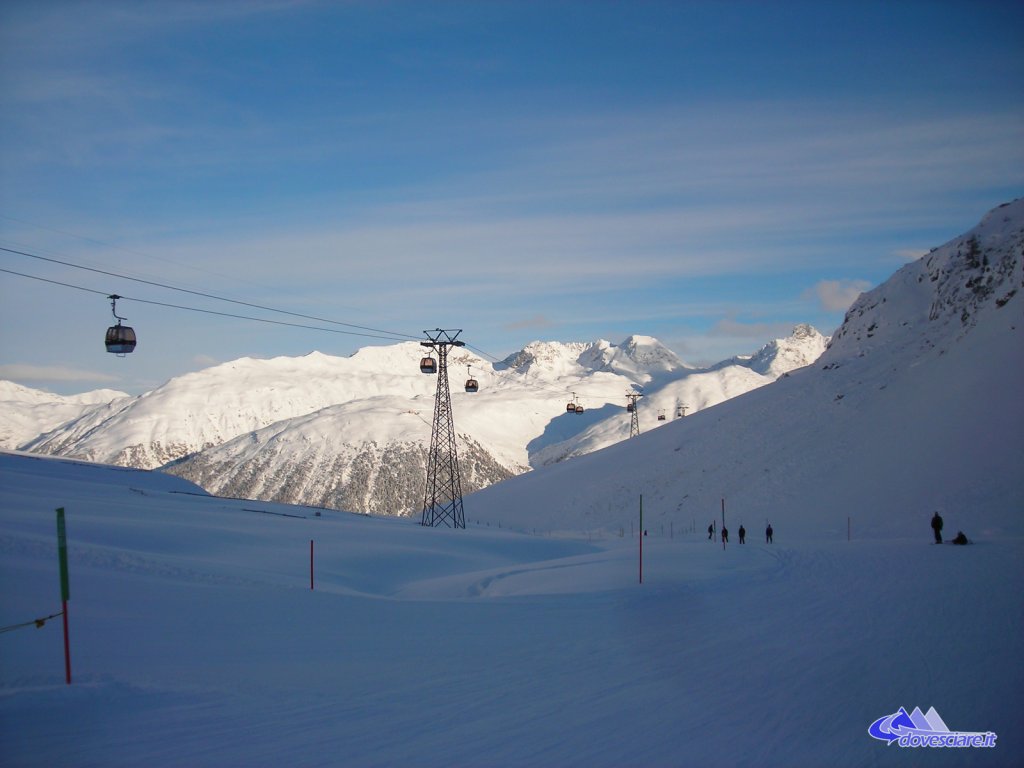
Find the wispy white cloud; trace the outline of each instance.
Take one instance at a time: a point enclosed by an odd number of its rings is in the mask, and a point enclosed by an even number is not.
[[[872,287],[868,281],[852,279],[854,280],[824,280],[820,281],[808,291],[807,295],[816,298],[824,310],[830,312],[845,312],[852,304],[860,294]]]
[[[792,323],[768,322],[745,322],[739,321],[734,318],[723,318],[716,322],[706,335],[711,337],[726,338],[734,340],[759,340],[766,341],[773,338],[788,336],[792,329]]]
[[[553,327],[554,323],[544,315],[538,313],[526,318],[508,323],[504,327],[505,330],[515,331],[520,330],[541,330]]]

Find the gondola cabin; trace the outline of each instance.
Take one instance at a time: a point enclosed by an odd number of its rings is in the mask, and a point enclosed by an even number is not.
[[[569,413],[575,413],[576,411],[576,407],[575,403],[571,402],[569,402],[566,406],[566,412]]]
[[[105,343],[107,352],[119,355],[123,355],[133,352],[137,344],[137,337],[132,327],[121,325],[119,321],[117,325],[109,327],[106,332]]]
[[[635,411],[635,404],[631,402],[627,404],[626,408],[627,412],[631,413]]]
[[[584,413],[584,408],[580,405],[577,404],[574,409],[575,414],[580,414]]]
[[[422,358],[420,362],[420,369],[422,373],[429,374],[437,374],[437,364],[434,358],[428,356]]]
[[[478,381],[470,377],[465,384],[465,391],[468,393],[474,393],[478,391],[479,387]]]
[[[122,325],[122,321],[128,318],[116,315],[116,301],[122,297],[116,294],[106,297],[111,300],[111,312],[117,321],[117,325],[107,328],[105,339],[106,351],[121,356],[132,352],[135,348],[137,343],[136,334],[131,327]]]

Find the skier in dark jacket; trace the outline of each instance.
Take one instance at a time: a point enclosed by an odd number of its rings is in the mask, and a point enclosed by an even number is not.
[[[773,529],[770,523],[769,523],[766,529],[766,543],[772,543],[773,539]]]
[[[724,525],[721,531],[721,538],[723,542],[728,542],[728,530]]]
[[[936,544],[941,544],[942,542],[941,532],[943,527],[943,520],[938,511],[936,511],[931,520],[931,527],[933,530]]]
[[[745,541],[745,534],[746,532],[744,526],[741,525],[738,530],[739,538],[739,543],[744,545]]]
[[[713,539],[715,527],[714,526],[714,522],[708,526],[708,540],[712,540]]]

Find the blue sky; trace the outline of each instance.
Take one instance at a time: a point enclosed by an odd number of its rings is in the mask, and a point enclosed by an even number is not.
[[[1024,190],[1024,6],[1015,2],[257,2],[8,2],[0,5],[0,246],[275,308],[413,336],[433,327],[462,328],[467,342],[500,357],[535,339],[619,341],[633,333],[657,336],[693,364],[749,352],[804,321],[831,333],[857,292],[882,282],[901,265],[973,226],[985,212]],[[106,386],[139,393],[183,372],[246,355],[344,354],[381,340],[213,316],[125,300],[117,306],[140,335],[139,349],[124,360],[105,354],[100,340],[111,316],[103,293],[246,315],[239,307],[0,251],[0,267],[98,291],[90,293],[0,272],[0,378],[65,393]]]

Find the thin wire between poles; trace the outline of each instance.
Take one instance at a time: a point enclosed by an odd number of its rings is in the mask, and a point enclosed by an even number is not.
[[[393,341],[406,341],[408,337],[366,333],[354,331],[347,331],[335,328],[328,328],[284,321],[205,309],[127,296],[119,295],[119,299],[157,306],[218,316],[290,327],[363,337],[383,339]],[[74,289],[107,297],[107,292],[15,271],[0,267],[0,272],[6,273]]]
[[[419,336],[338,321],[275,308],[250,302],[232,299],[204,292],[179,287],[164,283],[129,276],[114,272],[86,266],[67,261],[0,246],[0,251],[3,251],[69,267],[174,291],[248,307],[302,318],[386,335],[386,337],[400,337],[404,339],[418,339]]]

